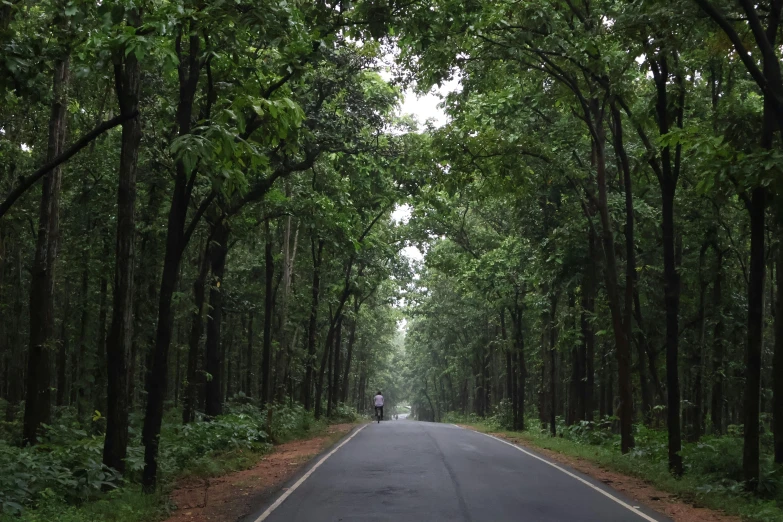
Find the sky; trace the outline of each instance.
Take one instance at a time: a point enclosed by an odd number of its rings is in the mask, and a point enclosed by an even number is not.
[[[430,119],[436,128],[441,127],[449,122],[449,118],[440,106],[443,96],[458,89],[460,85],[458,77],[440,86],[435,86],[425,95],[417,95],[411,87],[403,92],[403,100],[398,110],[398,115],[412,115],[422,126]],[[411,208],[407,203],[396,207],[392,214],[392,218],[398,223],[407,223],[411,215]],[[406,246],[401,253],[410,260],[421,261],[423,256],[420,250],[414,246]],[[381,72],[381,76],[388,81],[393,77],[390,71],[393,56],[389,56],[384,60],[387,69]]]

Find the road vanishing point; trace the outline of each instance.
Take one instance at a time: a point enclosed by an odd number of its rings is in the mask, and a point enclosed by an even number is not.
[[[448,424],[407,421],[387,421],[379,424],[373,423],[357,428],[339,444],[319,457],[261,510],[245,519],[249,522],[363,522],[370,521],[529,522],[663,522],[669,519],[637,504],[604,484],[545,458],[529,450],[490,436]]]

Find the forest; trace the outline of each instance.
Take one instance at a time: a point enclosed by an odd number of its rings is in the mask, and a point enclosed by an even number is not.
[[[418,420],[473,423],[606,449],[628,469],[653,470],[672,484],[694,483],[693,495],[724,496],[748,520],[783,520],[783,195],[783,90],[780,0],[490,0],[225,1],[221,0],[7,0],[0,5],[0,410],[0,518],[75,520],[154,520],[168,483],[196,463],[235,446],[256,452],[325,423],[369,417],[376,388],[384,391],[389,408],[408,403]],[[421,122],[399,110],[405,97],[449,84],[458,86],[441,97],[448,123]],[[128,505],[127,514],[90,511],[84,505]]]

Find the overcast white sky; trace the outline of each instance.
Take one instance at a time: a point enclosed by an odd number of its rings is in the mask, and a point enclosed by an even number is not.
[[[399,115],[412,115],[422,127],[429,119],[436,128],[445,125],[450,120],[440,106],[443,96],[460,88],[459,79],[455,78],[441,86],[434,87],[429,93],[419,96],[411,89],[407,89],[403,94],[403,101],[398,111]],[[405,223],[410,219],[411,209],[409,205],[405,204],[396,207],[392,214],[392,218],[399,223]],[[420,250],[414,246],[404,247],[402,254],[411,260],[421,261],[423,256]],[[387,70],[382,72],[382,76],[388,81],[393,77],[390,68],[393,57],[389,56],[386,60]]]

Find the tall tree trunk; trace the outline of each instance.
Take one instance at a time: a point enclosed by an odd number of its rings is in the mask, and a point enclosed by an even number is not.
[[[179,268],[186,244],[185,225],[195,172],[188,172],[182,160],[177,160],[175,168],[175,182],[167,222],[167,230],[163,268],[159,297],[158,316],[148,395],[142,437],[145,450],[145,464],[142,480],[144,492],[153,493],[157,484],[158,453],[159,439],[163,415],[163,407],[167,392],[168,360],[171,341],[173,316],[172,299],[177,287]],[[186,56],[181,49],[182,27],[176,39],[176,48],[179,59],[179,100],[176,117],[179,137],[190,133],[194,99],[202,65],[200,53],[200,38],[196,26],[190,26],[189,50]]]
[[[514,331],[513,336],[514,346],[512,360],[515,370],[515,378],[516,382],[514,386],[515,399],[514,428],[518,430],[525,430],[525,392],[527,373],[524,350],[524,342],[522,310],[515,300],[515,306],[512,314],[512,318],[514,325]]]
[[[673,212],[674,200],[674,186],[669,182],[665,182],[662,190],[664,262],[666,324],[666,371],[668,447],[669,468],[676,475],[682,475],[681,438],[680,411],[680,391],[678,357],[679,347],[679,307],[680,279],[676,268]]]
[[[59,212],[62,172],[61,167],[57,167],[43,178],[35,255],[31,271],[30,296],[30,335],[27,376],[27,386],[23,427],[23,439],[26,444],[36,444],[40,425],[51,422],[51,387],[50,354],[53,350],[54,338],[54,273],[59,241]],[[47,160],[51,161],[63,151],[65,141],[67,122],[67,91],[69,80],[69,56],[55,62],[53,74],[53,97],[50,113],[47,152]]]
[[[597,100],[592,103],[592,116],[594,123],[594,148],[596,164],[596,180],[598,188],[598,202],[600,219],[602,226],[602,239],[605,263],[604,271],[606,288],[612,320],[616,349],[620,403],[619,414],[620,420],[621,450],[623,454],[627,453],[634,444],[632,435],[633,399],[631,380],[630,348],[623,319],[621,301],[618,289],[618,272],[614,244],[613,229],[609,214],[606,174],[604,118],[603,109],[599,108]]]
[[[317,320],[319,300],[320,282],[320,271],[323,249],[325,241],[319,238],[316,248],[316,241],[313,237],[311,240],[311,246],[313,265],[313,275],[311,289],[312,296],[311,301],[308,329],[307,350],[305,365],[305,376],[303,386],[303,401],[305,409],[309,411],[312,407],[312,391],[314,368],[314,362],[316,353],[317,325]]]
[[[550,401],[549,410],[549,416],[550,434],[556,437],[556,414],[557,410],[556,389],[557,380],[556,375],[556,345],[557,331],[555,323],[558,300],[558,295],[554,291],[550,297],[550,308],[548,318],[548,324],[549,342],[548,346],[549,364],[549,397]]]
[[[341,395],[339,387],[341,382],[341,360],[342,338],[342,331],[343,317],[341,314],[336,327],[334,358],[334,365],[333,378],[330,389],[330,398],[329,403],[332,407],[336,407]],[[327,416],[331,416],[332,410],[328,408]]]
[[[763,336],[763,304],[766,267],[765,266],[765,229],[766,189],[762,187],[754,188],[748,205],[750,217],[750,258],[748,296],[747,339],[745,392],[743,405],[744,425],[743,465],[744,477],[750,488],[756,489],[760,474],[759,449],[760,388]]]
[[[128,393],[128,358],[132,342],[135,251],[135,210],[137,165],[141,133],[141,122],[138,116],[122,124],[122,141],[119,174],[118,207],[114,286],[112,316],[106,349],[108,386],[107,401],[107,424],[103,455],[103,463],[124,473],[128,439],[129,398]],[[121,112],[129,113],[138,110],[141,84],[140,66],[133,52],[123,58],[120,50],[115,67],[115,85]],[[138,11],[131,15],[135,26],[139,24],[140,18]]]
[[[625,198],[625,212],[626,220],[624,229],[626,252],[626,269],[623,323],[626,338],[629,345],[629,360],[630,358],[630,343],[632,342],[634,301],[638,276],[636,269],[636,259],[634,237],[634,210],[631,171],[624,144],[623,130],[621,113],[616,105],[611,105],[613,125],[614,148],[620,164],[623,176],[622,181]],[[642,403],[642,412],[645,423],[650,425],[652,416],[652,398],[647,379],[647,372],[645,362],[645,355],[641,343],[637,342],[638,364],[638,370]]]
[[[595,314],[595,298],[597,279],[597,260],[595,244],[596,238],[595,230],[590,225],[588,233],[588,264],[586,268],[584,281],[582,286],[583,294],[581,325],[583,338],[584,352],[585,383],[584,398],[584,407],[585,411],[584,420],[592,421],[594,417],[595,405],[594,399],[595,375],[594,363],[595,359],[595,335],[592,323],[592,318]]]
[[[513,409],[515,402],[513,398],[513,384],[514,370],[512,360],[512,347],[508,341],[505,319],[506,310],[505,305],[501,310],[500,317],[501,337],[503,344],[503,349],[505,357],[506,375],[506,396],[509,400]]]
[[[107,390],[108,390],[106,354],[108,306],[108,276],[107,278],[108,267],[103,265],[101,272],[101,276],[99,284],[99,303],[98,326],[96,344],[96,389],[93,394],[93,406],[99,413],[107,412]],[[107,266],[110,256],[110,241],[105,237],[107,233],[102,233],[103,239],[103,258]]]
[[[212,230],[212,247],[210,251],[210,259],[212,278],[209,295],[210,310],[207,323],[206,352],[205,370],[208,375],[205,386],[206,397],[205,414],[211,418],[223,414],[223,360],[221,348],[221,328],[223,308],[223,290],[222,283],[224,275],[227,250],[228,229],[224,219],[219,219],[215,224]]]
[[[331,366],[332,355],[331,354],[334,337],[334,320],[331,320],[325,343],[316,383],[314,415],[316,419],[320,419],[322,411],[322,402],[324,382],[324,378],[327,368]]]
[[[358,315],[360,307],[360,303],[358,297],[354,296],[353,319],[352,317],[347,347],[346,363],[343,375],[341,388],[342,392],[340,399],[341,402],[346,403],[348,402],[349,379],[352,362],[354,346],[358,321]]]
[[[271,386],[272,332],[272,322],[274,302],[273,280],[274,276],[274,262],[272,250],[273,245],[268,219],[265,224],[265,300],[264,319],[262,360],[261,369],[261,404],[264,405],[270,401],[272,390]]]
[[[232,358],[233,350],[233,330],[229,314],[226,314],[226,320],[228,332],[228,338],[223,343],[223,358],[225,362],[226,369],[224,385],[225,392],[223,394],[224,401],[228,401],[233,395],[234,366]]]
[[[202,251],[199,262],[199,271],[196,279],[193,284],[194,298],[194,306],[191,315],[191,326],[188,341],[188,352],[186,382],[186,386],[182,419],[184,424],[194,421],[197,399],[197,389],[204,386],[204,379],[197,374],[200,358],[200,344],[203,332],[205,295],[206,281],[209,273],[210,265],[209,253],[211,246],[211,236],[207,236],[206,246]]]
[[[714,434],[725,434],[724,406],[724,379],[725,371],[724,367],[723,308],[722,290],[723,270],[723,253],[720,249],[716,249],[717,265],[713,291],[713,301],[716,311],[716,321],[713,332],[712,382],[713,381],[711,397],[711,417]]]
[[[24,371],[25,364],[24,352],[21,348],[20,324],[22,319],[23,309],[22,266],[22,249],[17,247],[15,253],[15,257],[13,271],[14,277],[12,315],[11,325],[7,336],[9,348],[15,349],[10,355],[7,405],[4,418],[8,422],[13,422],[16,417],[18,404],[24,395],[24,389],[23,385],[25,376]]]
[[[89,289],[89,274],[90,248],[85,248],[83,255],[83,263],[79,299],[81,310],[79,325],[78,360],[75,379],[72,385],[76,390],[77,417],[84,420],[90,412],[92,388],[100,382],[93,380],[93,386],[88,385],[87,376],[94,373],[94,362],[88,359],[88,347],[87,336],[89,321],[90,300]],[[88,236],[92,228],[88,217],[85,231]]]
[[[774,463],[783,465],[783,247],[779,244],[776,256],[776,287],[775,320],[774,324],[775,336],[773,362],[773,421],[774,443]],[[777,201],[778,209],[777,228],[779,232],[783,232],[783,203]]]
[[[253,349],[254,335],[253,324],[254,314],[252,309],[248,313],[247,345],[245,359],[246,375],[245,392],[248,397],[252,397],[253,383]]]
[[[57,372],[57,382],[56,405],[61,406],[65,405],[66,399],[69,395],[68,391],[67,366],[69,348],[68,323],[68,317],[70,313],[69,285],[66,281],[65,294],[65,302],[63,308],[63,316],[61,322],[60,334],[57,344],[58,345],[56,366]],[[72,359],[76,359],[76,357],[72,355]],[[71,386],[75,385],[72,381]]]

